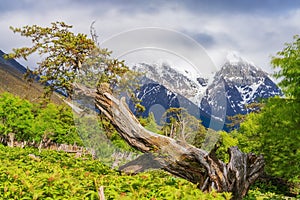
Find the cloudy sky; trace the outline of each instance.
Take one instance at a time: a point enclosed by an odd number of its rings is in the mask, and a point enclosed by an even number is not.
[[[50,0],[1,0],[0,9],[0,49],[6,52],[10,52],[12,48],[19,47],[28,43],[28,41],[14,34],[9,30],[9,26],[18,27],[35,24],[47,27],[52,21],[63,21],[74,26],[73,31],[89,34],[90,24],[96,20],[95,27],[99,36],[100,44],[108,41],[114,36],[127,31],[152,27],[168,30],[184,34],[202,45],[215,64],[219,67],[224,60],[224,56],[231,51],[236,51],[246,58],[267,71],[271,72],[270,63],[270,57],[283,48],[283,44],[292,40],[293,35],[300,33],[300,1],[288,0],[227,0],[189,0],[185,1],[177,0],[172,1],[162,0],[145,1],[137,0],[130,1],[126,0]],[[123,46],[134,41],[133,37],[124,39],[118,42],[119,46]],[[136,39],[149,37],[142,34],[138,34]],[[156,39],[160,41],[164,39],[160,36]]]

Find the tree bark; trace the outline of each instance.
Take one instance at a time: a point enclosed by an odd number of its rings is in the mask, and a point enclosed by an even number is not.
[[[113,96],[109,88],[106,84],[101,84],[98,89],[96,97],[95,95],[96,106],[111,122],[121,136],[133,147],[146,154],[139,158],[119,168],[126,172],[137,173],[153,167],[162,169],[198,185],[198,188],[204,191],[210,191],[213,189],[219,192],[232,192],[234,199],[240,199],[245,196],[248,191],[250,186],[259,176],[263,171],[264,161],[262,156],[257,156],[251,153],[247,154],[243,153],[236,147],[231,147],[228,151],[230,157],[230,161],[227,165],[221,161],[215,156],[214,152],[209,153],[186,143],[162,135],[156,134],[145,129],[139,122],[129,109],[124,98],[118,99]]]

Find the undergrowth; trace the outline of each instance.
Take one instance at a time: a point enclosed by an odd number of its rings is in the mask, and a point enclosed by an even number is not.
[[[99,199],[97,190],[100,186],[104,186],[104,192],[106,200],[113,199],[132,200],[149,199],[153,200],[164,199],[184,199],[188,200],[197,199],[231,199],[231,193],[218,193],[214,191],[209,193],[203,193],[193,184],[183,179],[175,177],[161,170],[151,171],[132,176],[123,174],[115,170],[111,169],[97,160],[93,160],[90,156],[75,158],[74,154],[49,150],[43,150],[39,153],[38,149],[30,148],[12,148],[0,145],[0,199],[59,199]],[[279,195],[272,192],[267,192],[257,185],[249,191],[245,199],[287,199],[283,195]]]
[[[22,149],[20,148],[12,148],[0,145],[0,199],[94,199],[98,199],[97,187],[104,186],[105,199],[131,199],[188,199],[230,199],[230,193],[216,193],[218,192],[205,193],[201,192],[195,185],[183,179],[174,177],[162,171],[153,171],[132,176],[122,174],[104,165],[100,162],[89,157],[75,158],[73,154],[48,150],[42,150],[40,153],[37,149],[29,148]]]

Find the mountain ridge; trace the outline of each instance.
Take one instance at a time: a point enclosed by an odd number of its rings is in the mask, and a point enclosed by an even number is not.
[[[213,83],[207,89],[205,98],[207,99],[211,96],[215,96],[217,93],[226,92],[226,97],[227,105],[231,105],[231,108],[227,107],[226,114],[228,116],[232,116],[238,114],[246,114],[250,111],[245,108],[245,105],[250,104],[257,101],[261,98],[266,98],[274,96],[281,96],[282,93],[278,86],[273,82],[267,73],[258,68],[252,64],[248,62],[239,60],[239,62],[226,62],[222,67],[216,74]],[[224,87],[224,90],[220,89],[220,87]]]
[[[172,68],[169,64],[164,63],[158,64],[139,63],[131,68],[141,72],[146,72],[141,79],[142,87],[136,90],[136,95],[142,100],[141,104],[146,107],[146,111],[143,115],[145,118],[149,113],[154,105],[161,105],[160,109],[166,110],[171,107],[183,107],[187,109],[190,114],[202,120],[202,123],[208,128],[221,129],[228,130],[225,125],[228,121],[227,116],[232,116],[238,114],[246,114],[252,111],[245,106],[262,98],[266,98],[278,95],[281,96],[282,92],[278,87],[271,79],[268,74],[260,69],[250,62],[240,57],[236,53],[228,56],[221,69],[216,72],[211,82],[200,74],[193,74],[193,77],[189,77],[187,72],[181,72]],[[0,50],[0,92],[7,91],[33,101],[39,99],[43,91],[43,86],[35,82],[29,83],[24,80],[23,76],[27,69],[13,59],[9,60],[5,60],[2,55],[6,54]],[[137,115],[134,105],[128,101],[130,109]]]
[[[151,67],[151,64],[137,64],[134,66],[139,66],[138,71],[147,71],[145,75],[147,78],[155,83],[164,86],[165,93],[173,93],[181,97],[177,104],[187,106],[186,102],[189,102],[189,110],[200,109],[192,112],[194,116],[201,119],[203,124],[208,128],[214,127],[217,129],[229,130],[225,125],[230,121],[226,118],[229,116],[233,116],[237,114],[246,114],[253,111],[245,106],[247,105],[256,102],[263,98],[267,98],[282,95],[280,88],[273,82],[268,73],[255,66],[254,64],[241,57],[238,54],[234,53],[227,57],[220,70],[216,72],[211,83],[206,85],[201,85],[201,92],[197,91],[202,95],[191,97],[192,94],[197,94],[197,92],[190,92],[199,88],[199,82],[197,86],[193,87],[194,81],[189,77],[175,70],[170,70],[171,66],[166,67],[166,66],[161,65],[160,69],[157,64]],[[167,102],[166,97],[162,90],[157,90],[160,92],[154,93],[152,92],[148,97],[153,103],[158,104],[160,98],[164,97],[163,102]],[[142,95],[139,89],[138,94],[143,96],[142,105],[146,107],[146,113],[149,113],[149,111],[154,104],[151,104],[147,99],[147,94]],[[179,87],[181,83],[177,83],[185,80],[185,87]],[[164,110],[168,109],[167,103],[163,103]],[[184,96],[188,91],[190,96]],[[199,77],[199,78],[204,79],[207,77]],[[171,98],[169,98],[169,103],[170,105]],[[163,84],[167,82],[167,86]],[[199,99],[195,101],[195,97]],[[158,85],[155,86],[157,89]]]
[[[7,54],[5,53],[1,50],[0,51],[0,63],[7,65],[15,69],[23,74],[27,72],[27,70],[24,66],[19,63],[14,59],[5,59],[4,56],[5,55]]]

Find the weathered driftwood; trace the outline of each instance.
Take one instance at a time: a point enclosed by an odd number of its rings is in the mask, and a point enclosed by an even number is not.
[[[129,109],[124,98],[118,99],[113,96],[106,85],[100,85],[95,98],[96,106],[111,122],[123,138],[133,147],[147,154],[121,167],[120,169],[127,172],[136,173],[151,168],[161,168],[175,175],[197,184],[199,189],[206,191],[216,190],[220,192],[232,192],[234,199],[240,199],[245,196],[250,186],[259,176],[263,171],[264,161],[262,156],[257,156],[251,153],[247,154],[242,153],[237,147],[231,147],[228,152],[230,156],[230,162],[226,164],[215,157],[214,152],[210,153],[181,141],[177,141],[171,138],[151,132],[142,127],[139,122]]]

